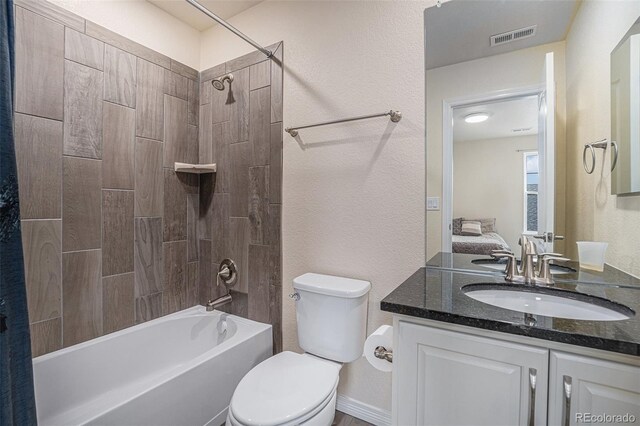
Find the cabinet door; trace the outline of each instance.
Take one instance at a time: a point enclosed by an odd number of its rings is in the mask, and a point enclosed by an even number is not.
[[[548,350],[417,325],[400,321],[394,358],[394,416],[395,423],[399,425],[424,425],[525,426],[546,424],[548,376]]]
[[[607,361],[576,355],[551,351],[549,416],[550,424],[566,426],[592,423],[605,424],[635,423],[622,417],[618,419],[614,416],[634,416],[636,421],[640,421],[640,367]],[[587,416],[611,416],[596,420],[588,420]]]

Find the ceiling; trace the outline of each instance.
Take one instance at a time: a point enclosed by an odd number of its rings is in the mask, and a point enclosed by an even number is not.
[[[217,23],[192,6],[184,0],[146,0],[199,31],[203,31],[217,24]],[[226,20],[260,3],[263,0],[198,0],[199,3],[217,15]]]
[[[453,112],[453,121],[454,125],[453,138],[454,142],[493,139],[518,136],[534,135],[538,133],[538,100],[536,95],[516,99],[457,108]],[[468,114],[483,112],[489,113],[490,117],[482,123],[467,123],[463,120]]]
[[[579,0],[557,0],[551,1],[529,0],[454,0],[443,3],[440,7],[432,7],[425,10],[426,52],[426,68],[430,69],[544,44],[564,40],[579,5]],[[526,27],[537,24],[536,35],[494,47],[490,45],[490,36]]]

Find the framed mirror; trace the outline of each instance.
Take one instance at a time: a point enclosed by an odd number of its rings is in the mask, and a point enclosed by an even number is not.
[[[519,254],[518,239],[523,234],[536,236],[542,249],[578,260],[576,241],[601,241],[609,243],[605,262],[612,268],[640,277],[640,196],[620,197],[614,195],[618,170],[637,170],[640,186],[640,139],[637,159],[630,154],[624,164],[625,149],[619,142],[619,163],[613,175],[609,166],[613,160],[611,140],[619,139],[618,130],[610,127],[614,117],[621,117],[622,108],[608,110],[614,98],[619,106],[625,89],[613,89],[614,62],[612,53],[618,44],[625,46],[640,15],[640,2],[576,1],[552,1],[452,0],[425,10],[426,138],[426,242],[427,264],[444,264],[456,268],[451,253],[466,256],[463,266],[476,259],[486,259],[493,249],[507,249]],[[602,149],[594,149],[593,174],[586,174],[583,159],[585,145],[604,140]],[[640,105],[639,96],[630,93],[625,105]],[[640,122],[639,106],[630,121]],[[640,50],[635,58],[640,70]],[[633,83],[640,88],[640,79],[636,76]]]
[[[615,145],[617,156],[612,156],[612,174],[611,186],[612,194],[622,195],[636,193],[640,193],[640,20],[637,20],[615,48],[611,54],[611,139]]]

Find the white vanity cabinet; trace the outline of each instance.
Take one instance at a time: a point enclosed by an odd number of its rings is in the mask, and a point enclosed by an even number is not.
[[[624,416],[633,417],[640,423],[640,367],[561,352],[551,351],[550,357],[549,424],[567,426],[593,423],[604,424],[614,424],[635,423],[634,421],[624,420]],[[605,416],[612,416],[599,421],[589,420],[586,416]],[[621,416],[618,420],[614,416]]]
[[[640,422],[640,358],[594,350],[524,337],[426,320],[405,320],[406,317],[394,317],[393,423],[400,426],[421,425],[460,425],[489,426],[541,425],[566,426],[584,424],[587,415],[622,415],[635,416],[636,422]]]
[[[400,321],[400,326],[396,327],[397,343],[394,352],[394,390],[396,402],[394,407],[395,425],[462,425],[487,426],[546,425],[547,403],[548,351],[544,349],[408,323]]]

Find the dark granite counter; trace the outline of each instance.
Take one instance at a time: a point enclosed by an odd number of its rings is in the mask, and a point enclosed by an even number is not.
[[[606,264],[603,272],[592,271],[579,268],[579,263],[574,261],[567,262],[557,262],[554,271],[553,277],[556,282],[574,282],[617,285],[615,286],[640,288],[640,279],[626,273],[618,269]],[[428,261],[426,266],[430,268],[457,271],[464,271],[472,273],[502,276],[506,261],[497,261],[489,256],[468,254],[439,252]]]
[[[468,284],[483,283],[505,284],[500,274],[487,274],[483,275],[429,268],[421,268],[381,301],[381,309],[388,312],[523,336],[632,355],[640,356],[640,287],[619,286],[606,284],[567,282],[557,282],[554,288],[606,299],[627,306],[637,314],[629,319],[617,321],[589,321],[566,319],[526,314],[489,305],[473,299],[465,294],[461,288]],[[507,284],[519,287],[523,284]]]

